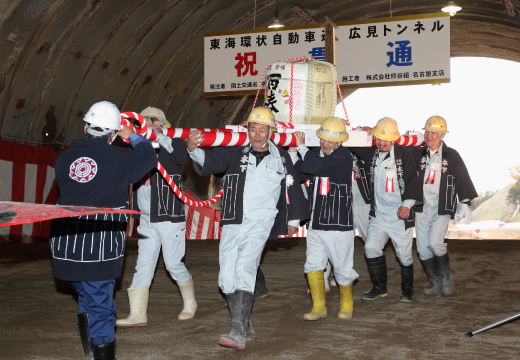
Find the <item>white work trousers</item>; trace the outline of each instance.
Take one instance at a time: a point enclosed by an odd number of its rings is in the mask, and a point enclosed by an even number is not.
[[[311,228],[308,233],[307,239],[306,262],[304,268],[305,273],[316,271],[323,271],[326,267],[329,259],[334,269],[334,276],[337,282],[341,285],[350,285],[360,276],[353,268],[354,246],[354,231],[333,231],[315,230]]]
[[[371,206],[370,204],[366,204],[363,200],[359,205],[355,200],[352,206],[353,216],[354,227],[358,230],[361,237],[364,241],[366,241],[368,234],[369,215]]]
[[[247,219],[242,221],[242,224],[226,225],[222,227],[222,235],[220,240],[219,253],[219,259],[220,271],[218,275],[218,284],[224,294],[233,294],[237,289],[254,293],[256,280],[256,275],[264,247],[274,222],[274,216],[262,219]]]
[[[389,238],[391,238],[397,256],[404,267],[413,264],[412,252],[413,236],[413,228],[405,229],[404,221],[398,218],[397,213],[385,214],[381,212],[376,212],[376,217],[370,217],[368,228],[368,235],[365,244],[365,254],[367,258],[377,258],[384,254],[383,250]]]
[[[138,256],[135,273],[130,288],[139,287],[150,287],[154,274],[161,247],[162,246],[163,257],[165,265],[171,276],[179,285],[186,283],[190,278],[190,274],[181,260],[185,254],[185,222],[175,223],[168,222],[150,223],[149,215],[140,215],[140,224],[137,229],[139,235],[138,248]]]
[[[438,206],[430,206],[425,202],[422,213],[416,213],[416,219],[415,224],[417,244],[417,250],[421,260],[426,260],[434,256],[442,256],[447,253],[447,245],[444,241],[448,229],[449,223],[451,219],[450,215],[438,215]]]
[[[219,278],[219,286],[224,294],[234,293],[236,289],[254,293],[257,271],[262,253],[274,222],[274,216],[262,219],[246,219],[240,224],[227,225],[223,226],[219,248],[219,263],[220,267]]]

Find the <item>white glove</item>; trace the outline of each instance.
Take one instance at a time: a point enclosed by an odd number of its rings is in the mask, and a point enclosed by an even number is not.
[[[459,202],[458,201],[457,208],[455,215],[455,219],[457,222],[463,219],[464,219],[465,224],[469,225],[472,221],[472,212],[469,206],[466,204]]]

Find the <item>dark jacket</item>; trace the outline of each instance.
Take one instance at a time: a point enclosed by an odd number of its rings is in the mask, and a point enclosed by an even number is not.
[[[416,200],[416,204],[421,204],[423,200],[422,186],[417,176],[414,160],[414,150],[408,147],[404,147],[394,142],[394,151],[399,189],[402,201],[410,199]],[[374,195],[374,181],[377,156],[379,156],[379,150],[375,147],[368,147],[366,148],[349,148],[352,152],[364,160],[366,165],[367,175],[370,181],[370,193]],[[414,207],[411,208],[409,218],[405,220],[405,230],[415,225],[415,216]],[[375,196],[372,196],[371,205],[370,216],[376,217],[375,208]]]
[[[307,191],[309,202],[309,213],[314,208],[314,212],[312,220],[312,229],[318,230],[339,231],[353,231],[352,197],[352,167],[353,165],[351,153],[347,148],[340,146],[329,155],[320,158],[320,148],[312,148],[305,155],[304,159],[298,161],[295,165],[296,169],[300,171],[300,181],[309,177],[309,184]],[[325,195],[321,195],[319,189],[322,178],[328,178],[330,191]],[[317,185],[318,189],[316,195],[316,203],[314,204],[314,190]]]
[[[169,221],[173,223],[185,222],[185,205],[174,193],[166,181],[155,167],[150,173],[133,186],[133,208],[138,210],[137,191],[147,178],[151,176],[152,182],[151,186],[150,219],[150,223]],[[183,190],[181,174],[182,174],[182,166],[188,157],[187,147],[185,142],[178,138],[173,138],[171,144],[173,148],[172,153],[161,147],[157,150],[157,157],[158,161],[164,168],[181,192]]]
[[[141,178],[154,167],[157,161],[154,150],[148,140],[137,144],[134,150],[125,149],[109,145],[106,141],[100,138],[75,139],[69,148],[57,156],[55,163],[56,180],[60,190],[59,205],[78,205],[117,208],[128,208],[128,186]],[[56,278],[72,281],[99,281],[113,279],[120,276],[125,247],[127,215],[115,215],[99,214],[53,220],[51,224],[50,242]]]
[[[442,151],[442,161],[441,180],[439,192],[438,215],[450,215],[453,220],[457,206],[457,201],[471,200],[477,197],[478,195],[470,177],[467,169],[463,161],[458,152],[454,149],[450,148],[443,142]],[[423,185],[426,165],[426,159],[428,146],[414,148],[415,156],[415,162],[418,174],[418,177]],[[423,206],[419,205],[416,210],[418,212],[423,212]]]
[[[364,161],[353,154],[353,166],[355,177],[356,182],[361,195],[366,204],[371,204],[371,197],[369,181],[368,180]]]
[[[250,146],[241,146],[239,147],[221,147],[210,150],[205,150],[205,159],[204,164],[201,170],[201,175],[219,174],[224,176],[224,192],[222,198],[222,208],[220,225],[241,224],[243,219],[244,186],[247,172],[243,170],[247,163],[243,161],[245,155],[248,159],[250,155]],[[291,202],[287,203],[285,193],[287,175],[291,175],[294,179],[298,179],[298,175],[287,152],[281,148],[277,147],[283,162],[286,174],[280,184],[281,188],[280,195],[277,205],[278,212],[272,229],[269,238],[276,238],[280,235],[287,235],[288,227],[287,229],[288,221],[293,220],[306,220],[310,218],[307,208],[307,203],[301,188],[297,183],[288,187],[288,195]]]

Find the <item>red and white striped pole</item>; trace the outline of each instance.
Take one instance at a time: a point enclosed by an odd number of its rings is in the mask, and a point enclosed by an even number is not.
[[[422,140],[420,136],[414,135],[403,135],[398,140],[397,138],[396,143],[403,146],[424,146],[426,142],[422,141]],[[372,136],[372,147],[376,146],[375,139],[376,138]]]

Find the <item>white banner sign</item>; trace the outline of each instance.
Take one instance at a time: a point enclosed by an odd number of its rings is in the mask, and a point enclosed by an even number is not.
[[[339,27],[336,31],[336,66],[339,84],[343,88],[386,86],[449,82],[450,74],[450,16],[443,13],[419,15],[336,23]],[[289,27],[274,29],[259,29],[205,34],[204,66],[205,74],[204,90],[206,96],[211,96],[256,93],[267,63],[306,56],[325,61],[325,30],[317,24],[303,27]]]

